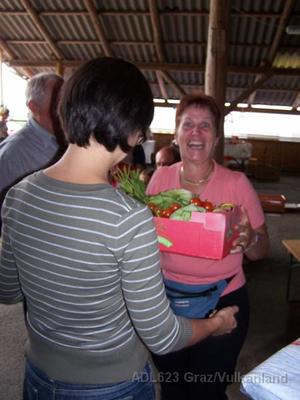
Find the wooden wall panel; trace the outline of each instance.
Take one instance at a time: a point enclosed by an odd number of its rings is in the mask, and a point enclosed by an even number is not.
[[[154,132],[153,137],[156,142],[155,150],[157,151],[161,148],[165,146],[169,146],[174,138],[174,134],[163,134],[155,133]]]
[[[286,142],[275,140],[273,140],[247,139],[248,142],[252,143],[253,147],[252,156],[258,159],[257,160],[258,164],[270,164],[276,167],[280,168],[281,171],[297,173],[300,173],[300,142]]]
[[[300,143],[282,142],[280,143],[282,143],[281,150],[282,148],[281,161],[281,165],[283,170],[285,171],[292,172],[296,172],[300,173]]]

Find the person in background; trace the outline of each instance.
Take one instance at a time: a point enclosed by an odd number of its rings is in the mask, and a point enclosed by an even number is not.
[[[25,176],[44,167],[49,165],[58,159],[61,155],[64,149],[62,133],[57,115],[57,103],[60,89],[63,83],[63,78],[53,73],[41,73],[32,77],[28,82],[25,93],[26,99],[26,104],[30,112],[30,117],[25,126],[14,134],[8,137],[0,143],[0,205],[8,189]]]
[[[164,166],[169,166],[175,163],[180,161],[180,155],[178,151],[172,146],[167,146],[163,147],[156,153],[155,158],[155,162],[156,168],[158,168]]]
[[[118,59],[104,57],[91,60],[78,68],[65,84],[59,107],[60,117],[69,145],[63,157],[55,164],[24,179],[8,191],[3,207],[3,242],[0,261],[0,303],[13,303],[26,299],[28,309],[27,316],[28,342],[26,348],[26,368],[24,386],[24,400],[29,400],[38,397],[44,400],[57,399],[111,399],[154,400],[154,380],[151,368],[149,350],[157,354],[165,354],[195,343],[211,334],[220,335],[230,333],[236,326],[235,314],[239,309],[234,306],[226,307],[205,320],[190,320],[175,316],[169,306],[162,279],[156,233],[150,209],[109,184],[109,172],[135,146],[142,143],[153,116],[154,107],[151,90],[143,74],[131,63]]]
[[[7,118],[8,120],[9,114],[9,110],[5,107],[0,107],[0,142],[4,140],[8,135]]]
[[[145,184],[145,189],[149,182],[153,173],[154,173],[154,169],[152,168],[145,168],[145,169],[141,171],[139,175],[139,179]]]
[[[176,110],[176,138],[180,151],[182,161],[167,167],[158,168],[154,173],[147,187],[147,194],[154,195],[162,191],[183,188],[192,192],[203,200],[208,200],[214,204],[231,203],[241,206],[241,220],[236,228],[238,236],[234,241],[230,254],[220,260],[191,257],[163,252],[161,258],[166,288],[181,294],[185,292],[185,298],[190,298],[193,292],[193,300],[198,302],[192,312],[197,312],[198,318],[206,318],[205,304],[210,307],[210,299],[216,289],[220,290],[220,297],[216,296],[215,309],[237,303],[239,310],[237,316],[238,328],[223,337],[210,337],[190,348],[168,355],[160,356],[154,355],[155,364],[161,373],[179,374],[178,381],[162,382],[162,400],[194,400],[199,399],[220,400],[226,399],[226,387],[234,372],[236,362],[248,329],[249,310],[248,299],[242,264],[244,255],[252,261],[267,257],[269,244],[263,211],[256,192],[247,178],[243,173],[226,169],[214,160],[214,151],[219,139],[218,135],[221,115],[217,105],[212,97],[200,93],[183,97]],[[185,310],[181,307],[182,315],[191,311],[189,307]],[[206,292],[201,288],[206,287]]]
[[[138,145],[134,147],[132,151],[132,160],[131,165],[136,168],[142,170],[144,170],[146,167],[146,159],[144,150],[142,145]]]

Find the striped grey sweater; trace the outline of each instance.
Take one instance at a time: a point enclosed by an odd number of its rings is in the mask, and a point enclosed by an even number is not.
[[[192,335],[190,321],[175,317],[170,308],[165,293],[160,268],[157,241],[150,211],[144,206],[130,198],[121,191],[105,184],[89,185],[72,184],[49,178],[41,171],[31,175],[13,187],[8,193],[2,210],[3,232],[0,271],[0,302],[7,303],[21,301],[24,295],[28,307],[27,320],[29,338],[26,348],[29,359],[52,378],[67,382],[91,384],[111,383],[129,379],[144,366],[149,354],[148,349],[157,354],[162,354],[182,348]]]

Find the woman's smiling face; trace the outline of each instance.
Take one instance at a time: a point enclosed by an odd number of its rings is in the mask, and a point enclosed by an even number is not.
[[[183,160],[202,163],[202,162],[213,159],[214,150],[218,140],[214,119],[212,114],[208,108],[203,108],[195,105],[191,105],[183,112],[176,133],[176,138],[180,149],[181,157]]]

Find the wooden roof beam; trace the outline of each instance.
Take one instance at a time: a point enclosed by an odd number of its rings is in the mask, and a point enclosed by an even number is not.
[[[154,44],[157,56],[159,62],[164,62],[165,58],[164,51],[161,39],[160,26],[159,16],[157,8],[156,0],[149,0],[148,3],[150,14],[151,22],[153,33]],[[168,99],[168,94],[160,71],[156,71],[156,75],[158,83],[162,97],[166,100]]]
[[[163,99],[167,100],[168,99],[168,95],[163,79],[161,72],[162,71],[156,71],[156,75],[159,88]]]
[[[56,45],[88,45],[99,44],[99,40],[88,40],[84,39],[80,40],[76,39],[69,39],[67,40],[60,40],[56,41]],[[39,44],[37,45],[47,44],[44,40],[36,39],[15,39],[11,40],[6,40],[7,45],[32,45]],[[139,40],[114,40],[109,42],[110,45],[147,45],[154,46],[153,41]],[[208,45],[206,41],[175,41],[165,41],[162,43],[166,46],[179,46],[183,45],[190,46],[204,46]],[[265,49],[270,47],[266,44],[251,43],[230,43],[230,47],[257,48]],[[290,45],[288,46],[280,46],[280,50],[283,52],[294,51],[298,51],[300,46],[294,45]]]
[[[58,48],[45,28],[40,19],[34,8],[32,7],[31,3],[27,0],[20,0],[20,1],[22,5],[29,15],[40,32],[42,36],[43,36],[50,47],[52,51],[58,60],[65,58]]]
[[[232,111],[234,110],[237,105],[238,104],[244,101],[250,95],[256,90],[262,86],[273,74],[271,72],[269,73],[261,76],[253,85],[248,88],[230,104],[230,106],[225,109],[225,115],[226,115]]]
[[[282,14],[273,12],[266,12],[244,11],[243,10],[239,11],[232,10],[231,15],[239,17],[272,18],[280,18]],[[160,14],[163,16],[207,16],[209,12],[205,10],[201,11],[197,10],[160,10]],[[100,15],[109,16],[147,16],[151,13],[146,10],[119,11],[117,10],[103,10]],[[51,16],[66,16],[70,15],[79,16],[87,16],[89,12],[82,10],[58,10],[56,11],[43,11],[39,13],[40,16],[44,16],[46,17]],[[9,16],[22,16],[26,15],[26,11],[12,10],[1,10],[0,15]],[[295,14],[295,17],[299,17],[300,14]]]
[[[250,106],[241,108],[240,107],[236,107],[231,111],[246,112],[264,113],[273,114],[281,114],[296,115],[300,116],[300,112],[295,109],[288,110],[284,110],[259,108],[254,108]],[[161,107],[166,107],[173,108],[176,106],[175,105],[168,102],[163,102],[165,103],[156,103],[156,106]]]
[[[186,94],[186,93],[182,87],[172,79],[172,78],[169,74],[164,71],[160,71],[160,72],[164,79],[176,89],[180,96],[182,96]]]
[[[153,35],[155,47],[159,62],[162,63],[165,61],[165,55],[161,37],[161,30],[158,10],[156,0],[148,0],[151,22],[153,30]],[[159,73],[156,74],[161,91],[162,95],[166,100],[168,98],[166,89],[162,77],[177,90],[181,95],[185,93],[183,89],[174,81],[164,69],[160,69]],[[167,97],[163,96],[166,95]]]
[[[160,26],[159,15],[157,7],[156,0],[148,0],[149,9],[150,11],[150,15],[153,32],[153,37],[155,45],[155,47],[159,62],[164,62],[165,58],[164,51],[161,38],[161,30]]]
[[[283,110],[262,108],[254,108],[250,106],[246,107],[242,107],[244,108],[236,107],[231,111],[246,112],[264,113],[269,114],[281,114],[296,115],[300,115],[300,112],[295,109],[287,110]]]
[[[0,39],[0,46],[3,51],[4,52],[6,53],[9,60],[13,60],[15,58],[13,53],[11,49],[9,47],[6,41],[1,38]]]
[[[5,52],[9,61],[13,61],[14,59],[14,54],[7,44],[7,42],[0,38],[0,47],[3,53],[3,56]],[[31,77],[32,74],[30,72],[27,68],[23,67],[21,67],[21,71],[22,75],[24,75],[28,77]],[[3,57],[2,58],[3,60]]]
[[[285,3],[283,12],[280,18],[278,26],[271,45],[266,58],[266,63],[270,65],[272,64],[276,56],[277,51],[279,47],[280,42],[284,33],[294,6],[295,2],[295,0],[286,0]]]
[[[100,22],[98,14],[96,9],[92,0],[84,0],[84,3],[87,10],[92,21],[93,26],[103,48],[105,56],[111,57],[113,56],[113,52],[107,39],[102,25]]]
[[[232,65],[228,65],[228,73],[253,74],[266,74],[272,72],[273,75],[290,76],[300,76],[300,68],[284,68],[262,67],[243,67]],[[167,63],[160,63],[156,62],[150,63],[139,62],[135,63],[141,70],[163,70],[172,71],[195,72],[202,72],[206,69],[204,64]],[[39,67],[51,67],[56,65],[57,60],[41,59],[32,61],[25,59],[11,60],[7,59],[4,61],[13,67],[28,67],[32,68]],[[67,67],[76,67],[83,64],[84,60],[62,60],[62,64]]]
[[[286,0],[284,3],[284,8],[282,13],[280,17],[279,23],[272,42],[269,49],[268,53],[265,59],[261,62],[261,66],[272,65],[276,55],[278,48],[286,27],[294,6],[296,0]],[[251,95],[249,99],[249,103],[252,104],[255,98],[255,90]],[[263,77],[260,76],[256,77],[256,81],[258,81]]]
[[[299,108],[300,104],[300,90],[298,91],[292,106],[294,110],[296,110],[298,106]]]

